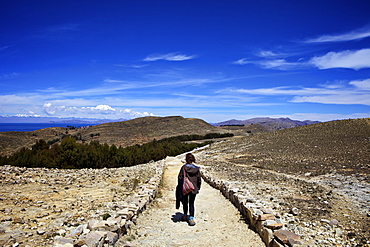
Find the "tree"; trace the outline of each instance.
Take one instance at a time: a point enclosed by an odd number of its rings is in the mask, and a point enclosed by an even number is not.
[[[41,139],[37,141],[36,140],[36,144],[32,146],[32,150],[36,151],[36,152],[40,150],[48,150],[50,146],[49,147],[49,143],[48,145],[45,140]]]

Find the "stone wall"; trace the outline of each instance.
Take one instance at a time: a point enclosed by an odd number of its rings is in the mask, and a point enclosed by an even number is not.
[[[267,206],[262,202],[255,200],[246,189],[240,189],[237,183],[228,182],[215,179],[206,169],[202,167],[201,172],[204,180],[213,187],[221,191],[224,196],[231,201],[240,212],[252,229],[259,234],[264,243],[269,247],[278,247],[291,246],[295,247],[304,246],[308,246],[300,240],[300,236],[284,228],[284,223],[279,212],[275,212],[272,208]]]
[[[122,201],[115,202],[110,205],[110,211],[106,215],[106,219],[102,220],[94,219],[89,219],[85,224],[81,224],[70,229],[61,229],[58,235],[54,237],[53,246],[56,247],[71,247],[94,246],[98,247],[107,246],[113,246],[121,236],[125,235],[130,227],[131,224],[136,223],[137,218],[155,198],[158,192],[164,170],[165,160],[156,161],[157,166],[156,173],[146,184],[142,185],[137,193]]]
[[[94,246],[114,246],[118,239],[127,233],[131,225],[136,223],[137,218],[156,197],[162,178],[165,164],[165,160],[155,162],[159,165],[155,176],[151,178],[147,184],[141,186],[139,191],[125,200],[110,205],[111,209],[105,220],[90,219],[85,223],[67,230],[61,228],[59,236],[54,237],[53,247]],[[270,208],[258,202],[251,197],[247,190],[239,189],[235,183],[224,181],[214,179],[207,169],[201,169],[203,179],[213,187],[221,191],[224,196],[231,201],[240,212],[247,222],[261,237],[266,246],[277,247],[292,246],[296,247],[303,246],[299,236],[292,232],[286,230],[278,212],[275,212]]]

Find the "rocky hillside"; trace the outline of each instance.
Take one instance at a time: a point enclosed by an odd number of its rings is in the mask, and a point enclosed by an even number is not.
[[[48,128],[40,130],[28,132],[0,132],[0,155],[10,154],[23,147],[30,148],[37,140],[42,139],[46,141],[59,141],[65,134],[75,136],[81,141],[90,142],[92,140],[124,147],[137,144],[141,144],[152,141],[154,139],[158,140],[169,137],[183,135],[193,135],[191,134],[204,135],[210,133],[226,133],[230,131],[215,127],[202,120],[193,118],[185,118],[177,116],[171,117],[147,117],[139,118],[127,121],[107,123],[80,129],[58,128]]]
[[[210,133],[226,133],[227,131],[214,127],[202,120],[193,118],[185,118],[177,116],[171,117],[149,117],[139,118],[127,121],[108,123],[90,127],[79,132],[78,135],[82,135],[82,139],[91,140],[91,135],[96,135],[92,138],[95,140],[99,140],[100,143],[105,143],[126,146],[145,143],[155,139],[159,140],[165,138],[182,135],[189,135],[193,134],[204,135]]]
[[[60,139],[64,134],[71,133],[76,132],[67,128],[54,127],[50,128],[42,129],[34,131],[26,132],[18,132],[14,131],[10,132],[0,132],[0,155],[9,155],[13,153],[23,147],[27,148],[31,148],[31,146],[35,144],[37,140],[43,139],[48,142],[56,139]]]
[[[330,244],[347,242],[360,244],[339,246],[368,246],[370,223],[369,219],[370,215],[370,119],[359,119],[336,121],[304,126],[245,137],[234,138],[227,141],[213,144],[210,148],[197,154],[198,160],[213,177],[231,184],[239,188],[246,188],[255,199],[266,203],[286,216],[294,214],[298,215],[297,220],[292,220],[296,226],[288,224],[297,234],[303,234],[307,240],[315,241],[315,236],[323,236],[326,240],[317,246],[335,246]],[[330,243],[330,238],[340,241]]]
[[[321,175],[335,171],[343,175],[362,174],[369,180],[370,168],[370,119],[353,119],[349,120],[335,121],[304,126],[271,132],[261,135],[248,137],[243,140],[244,146],[248,146],[245,150],[238,148],[233,151],[236,157],[232,162],[241,163],[247,163],[260,168],[272,170],[279,172],[291,174],[298,174],[302,175],[308,173],[315,175]]]
[[[270,129],[260,124],[252,124],[250,125],[226,125],[218,126],[218,128],[219,128],[230,131],[231,132],[236,136],[248,136],[263,133],[272,131]]]

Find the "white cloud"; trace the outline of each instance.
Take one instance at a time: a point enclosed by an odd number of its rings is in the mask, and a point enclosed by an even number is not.
[[[303,65],[305,65],[304,63],[294,62],[289,62],[284,59],[274,59],[276,60],[272,60],[260,61],[258,62],[261,66],[268,69],[272,69],[287,70],[297,69]]]
[[[77,107],[73,106],[53,105],[50,103],[45,103],[43,107],[43,111],[47,116],[66,117],[75,117],[77,116],[81,118],[98,118],[115,119],[122,118],[129,119],[139,117],[150,116],[154,116],[154,114],[146,112],[140,112],[131,110],[133,109],[128,109],[114,108],[108,105],[98,105],[94,107]]]
[[[299,88],[295,89],[290,87],[272,87],[274,88],[269,88],[249,89],[242,89],[232,90],[232,91],[240,93],[254,94],[257,95],[268,95],[272,96],[281,95],[301,95],[316,94],[314,95],[321,94],[325,95],[328,94],[334,94],[338,91],[322,88]]]
[[[249,61],[245,58],[241,58],[243,59],[240,59],[236,61],[233,62],[233,64],[239,65],[243,65],[252,63],[254,62]]]
[[[354,86],[360,89],[366,90],[370,90],[370,79],[364,79],[366,80],[361,80],[351,81],[349,84]],[[370,99],[370,94],[369,97]]]
[[[307,120],[321,121],[323,122],[335,120],[345,119],[349,119],[366,118],[370,117],[370,113],[356,113],[350,114],[330,113],[317,113],[314,112],[310,113],[295,113],[287,115],[274,115],[268,116],[272,118],[288,117],[291,119],[298,120],[302,121]]]
[[[330,52],[325,55],[318,57],[313,57],[309,62],[314,65],[320,69],[341,68],[346,68],[358,70],[364,68],[370,68],[370,49],[360,49],[362,50],[353,51],[349,50],[338,52]]]
[[[309,103],[334,104],[341,104],[352,105],[357,104],[370,106],[370,79],[366,79],[364,80],[352,81],[347,84],[349,85],[343,85],[341,86],[337,84],[333,85],[327,85],[319,87],[313,88],[307,88],[277,87],[270,88],[248,89],[242,89],[230,90],[230,92],[245,94],[259,95],[266,96],[279,96],[283,95],[292,96],[294,97],[289,102],[300,103],[304,102]]]
[[[245,57],[232,63],[239,65],[254,64],[260,66],[265,69],[292,70],[311,67],[314,66],[320,69],[345,68],[357,70],[365,68],[370,68],[370,48],[365,49],[357,50],[349,50],[338,52],[330,52],[322,56],[316,56],[311,58],[308,62],[303,59],[299,59],[298,61],[294,62],[287,61],[286,59],[270,59],[254,61],[247,60]]]
[[[272,51],[265,50],[261,50],[257,55],[257,56],[262,57],[272,57],[285,56],[285,54],[277,53],[276,53]]]
[[[175,53],[170,53],[166,54],[154,54],[150,55],[143,60],[143,61],[150,62],[159,60],[174,61],[183,61],[192,59],[196,58],[196,55],[186,55]]]
[[[292,99],[291,102],[300,103],[307,102],[311,103],[332,104],[344,104],[351,105],[355,104],[366,105],[370,106],[370,99],[369,94],[362,94],[352,93],[354,94],[349,94],[343,95],[340,97],[336,94],[320,96],[297,96]]]
[[[7,104],[11,105],[22,104],[28,105],[26,104],[33,104],[34,102],[33,98],[28,96],[21,95],[17,95],[13,94],[11,95],[0,95],[0,100],[1,104]]]
[[[306,40],[305,43],[314,43],[333,42],[340,42],[356,40],[365,38],[370,37],[370,28],[368,27],[361,29],[342,34],[332,35],[325,35],[315,38]]]
[[[127,81],[120,80],[106,79],[105,78],[104,82],[109,83],[124,83]]]
[[[307,62],[290,62],[285,59],[270,59],[254,61],[247,60],[246,58],[243,58],[236,61],[232,62],[233,64],[240,65],[253,64],[261,67],[265,69],[289,70],[293,70],[303,68],[308,66],[312,66],[311,64],[307,64]],[[268,57],[270,56],[265,56]]]
[[[95,107],[92,107],[92,109],[102,111],[114,111],[116,110],[111,107],[107,105],[99,105]]]
[[[35,114],[29,113],[31,114],[17,114],[14,116],[19,117],[41,117],[41,115]]]
[[[138,69],[143,68],[149,65],[147,64],[114,64],[114,66],[121,67],[125,67]]]

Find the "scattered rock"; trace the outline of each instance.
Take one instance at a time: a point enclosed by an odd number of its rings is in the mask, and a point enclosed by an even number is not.
[[[294,216],[297,216],[299,214],[299,210],[297,208],[293,208],[292,207],[291,212]]]
[[[300,238],[300,236],[292,232],[285,230],[279,230],[273,233],[274,237],[276,237],[281,243],[288,244],[291,240],[296,241],[298,241]]]
[[[0,167],[2,195],[8,195],[0,200],[0,229],[5,235],[9,232],[10,236],[16,236],[17,240],[26,246],[49,246],[49,237],[54,235],[53,246],[81,246],[91,244],[93,247],[108,241],[113,246],[118,238],[127,233],[131,223],[153,201],[158,190],[164,167],[164,161],[160,161],[131,167],[104,169],[94,169],[68,170],[37,168],[25,168],[6,166]],[[23,177],[15,176],[21,169]],[[10,220],[15,224],[6,224]],[[92,183],[91,177],[96,178]],[[25,230],[18,233],[18,229]],[[101,215],[105,216],[103,221]],[[135,183],[135,188],[131,185]],[[121,210],[121,214],[116,213]],[[0,237],[0,247],[2,245]]]
[[[267,224],[266,227],[273,230],[279,229],[283,227],[285,225],[281,223],[270,223],[272,224]]]
[[[331,219],[333,220],[330,220],[329,224],[333,226],[338,225],[339,222],[335,219]]]
[[[261,214],[263,215],[259,215],[258,220],[264,221],[269,220],[275,220],[276,216],[275,218],[275,215],[271,214]]]
[[[15,216],[13,220],[14,223],[23,224],[26,222],[24,220],[23,217]]]

